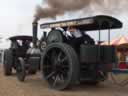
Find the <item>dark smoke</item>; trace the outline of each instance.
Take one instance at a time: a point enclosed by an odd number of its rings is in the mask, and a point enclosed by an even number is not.
[[[118,14],[124,11],[124,10],[127,11],[127,4],[128,6],[127,0],[42,0],[49,6],[44,8],[44,4],[40,5],[42,6],[37,6],[36,15],[36,17],[43,18],[55,18],[56,16],[65,14],[65,12],[72,12],[80,10],[83,10],[84,14],[89,14],[89,12],[99,12],[113,14]],[[86,11],[86,10],[90,10],[91,11]]]
[[[36,16],[43,18],[52,17],[50,18],[55,17],[57,16],[55,15],[61,15],[65,13],[66,12],[74,11],[81,10],[83,8],[88,7],[86,6],[90,5],[90,0],[46,0],[44,1],[48,4],[48,8],[43,8],[40,6],[37,7],[37,11],[36,14],[37,12]]]

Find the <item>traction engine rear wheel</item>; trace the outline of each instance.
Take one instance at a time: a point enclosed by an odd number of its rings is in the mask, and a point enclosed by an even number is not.
[[[6,51],[5,49],[4,56],[4,60],[3,64],[4,62],[3,67],[4,71],[4,75],[8,76],[12,74],[12,71],[13,59],[12,51],[8,49]]]
[[[41,67],[43,76],[46,81],[51,88],[58,90],[62,90],[69,87],[71,85],[76,84],[77,80],[78,82],[79,74],[79,65],[78,58],[73,48],[70,46],[66,44],[62,43],[53,43],[46,47],[46,48],[42,56],[42,63],[41,61],[42,66]]]

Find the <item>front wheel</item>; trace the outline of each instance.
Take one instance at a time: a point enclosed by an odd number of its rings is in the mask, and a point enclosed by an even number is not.
[[[26,76],[25,63],[23,58],[18,58],[18,61],[16,67],[16,72],[18,80],[22,82],[24,81]]]
[[[13,58],[12,51],[10,49],[6,49],[8,50],[5,50],[4,55],[4,60],[3,64],[4,62],[3,67],[4,71],[4,75],[8,76],[12,74],[12,69],[13,65],[12,67],[13,63]]]
[[[66,44],[62,43],[53,43],[46,47],[46,48],[42,56],[41,61],[42,59],[41,64],[42,66],[41,67],[42,73],[44,78],[50,87],[57,90],[62,90],[69,87],[77,82],[78,82],[79,78],[79,72],[80,68],[79,67],[79,63],[78,58],[76,53],[72,47]]]

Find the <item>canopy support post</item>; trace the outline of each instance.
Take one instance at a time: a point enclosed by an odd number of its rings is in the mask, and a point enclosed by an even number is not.
[[[111,37],[110,30],[111,32],[112,23],[109,23],[108,36],[108,45],[110,45]]]
[[[108,34],[108,45],[110,45],[110,39],[111,41],[110,33],[110,29],[109,27]]]
[[[101,29],[101,24],[103,23],[99,22],[98,26],[99,24],[99,35],[98,33],[99,37],[98,44],[99,46],[101,42],[101,31],[100,27]]]

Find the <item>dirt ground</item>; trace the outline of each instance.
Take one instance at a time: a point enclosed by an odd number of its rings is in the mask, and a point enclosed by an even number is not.
[[[109,81],[107,81],[96,86],[91,86],[83,84],[80,85],[70,89],[63,91],[56,91],[48,88],[46,83],[42,80],[42,77],[40,73],[34,76],[29,76],[27,77],[25,82],[22,83],[18,81],[14,73],[12,76],[6,77],[3,74],[3,69],[1,65],[0,67],[0,96],[128,96],[128,86],[122,87],[120,87],[116,85]]]

